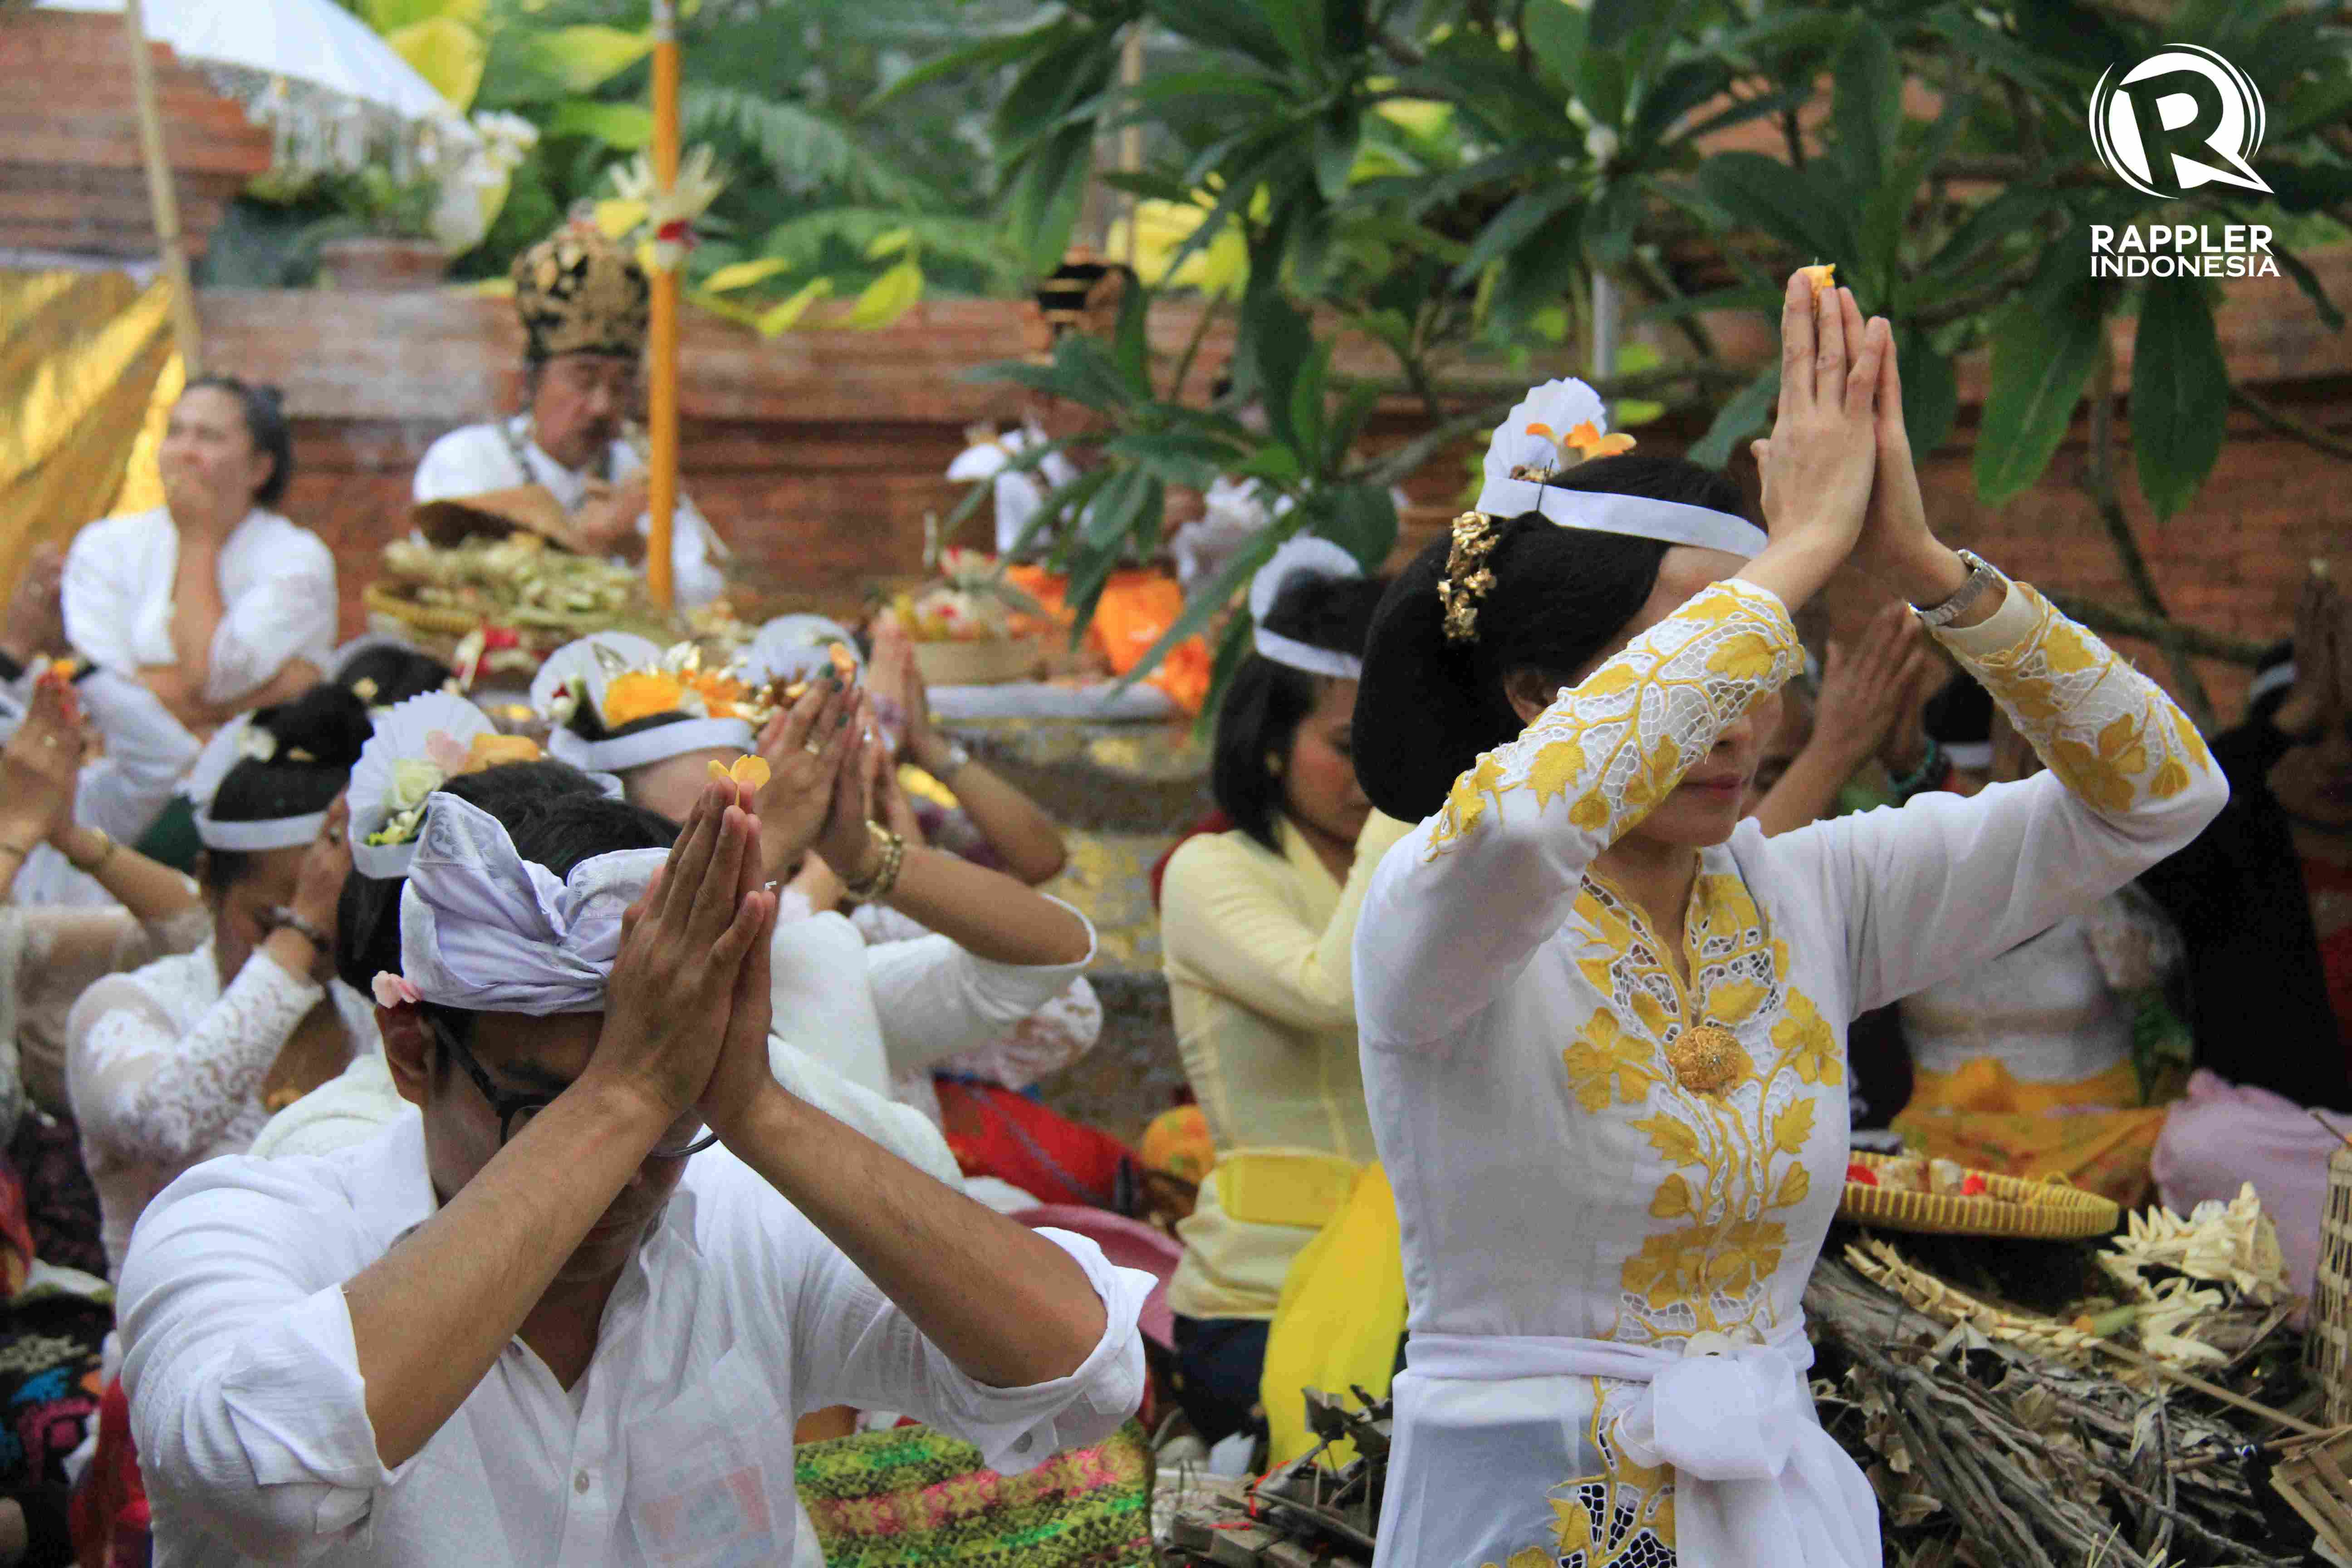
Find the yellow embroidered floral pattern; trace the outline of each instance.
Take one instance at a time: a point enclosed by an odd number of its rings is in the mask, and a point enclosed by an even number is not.
[[[1525,793],[1535,812],[1566,801],[1570,826],[1609,843],[1657,806],[1728,720],[1786,679],[1801,663],[1802,654],[1784,609],[1769,595],[1742,583],[1716,584],[1642,635],[1537,718],[1517,741],[1483,756],[1454,782],[1432,829],[1428,858],[1434,858],[1496,821],[1513,793]]]
[[[2037,616],[2032,631],[2014,647],[1974,661],[1984,681],[2055,775],[2083,800],[2102,812],[2121,815],[2146,802],[2171,800],[2188,789],[2194,777],[2213,768],[2210,752],[2186,716],[2156,687],[2023,584],[2011,584],[2008,592],[2021,595]]]
[[[1604,1466],[1600,1474],[1571,1480],[1552,1490],[1553,1540],[1549,1555],[1515,1553],[1503,1567],[1515,1568],[1524,1560],[1550,1568],[1672,1568],[1675,1562],[1675,1488],[1670,1466],[1640,1467],[1624,1460],[1612,1439],[1612,1422],[1605,1409],[1606,1384],[1595,1379],[1590,1442]]]
[[[1609,997],[1561,1057],[1577,1104],[1590,1114],[1638,1106],[1649,1113],[1631,1122],[1667,1169],[1647,1208],[1657,1226],[1621,1267],[1621,1310],[1612,1336],[1632,1343],[1659,1342],[1702,1330],[1771,1329],[1776,1321],[1768,1289],[1789,1243],[1784,1215],[1807,1201],[1814,1186],[1803,1161],[1818,1123],[1820,1099],[1841,1089],[1845,1073],[1835,1034],[1812,1002],[1785,984],[1789,949],[1771,936],[1762,914],[1737,874],[1712,871],[1698,878],[1685,918],[1686,989],[1633,906],[1601,879],[1589,876],[1577,903],[1578,927],[1589,942],[1578,960],[1580,973]],[[1737,1038],[1729,1081],[1678,1079],[1673,1065],[1685,1036],[1704,1022]]]

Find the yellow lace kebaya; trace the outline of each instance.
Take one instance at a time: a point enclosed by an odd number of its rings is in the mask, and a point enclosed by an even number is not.
[[[2107,893],[2192,839],[2225,800],[2226,787],[2196,731],[2158,689],[2022,584],[1979,626],[1934,634],[1992,691],[2052,772],[1969,798],[1940,795],[1767,839],[1750,823],[1698,856],[1677,963],[1644,913],[1592,867],[1704,758],[1724,729],[1794,672],[1802,656],[1783,605],[1769,592],[1735,579],[1699,593],[1458,777],[1444,805],[1385,858],[1367,895],[1353,960],[1364,1079],[1375,1135],[1398,1200],[1413,1341],[1397,1390],[1398,1451],[1380,1538],[1381,1568],[1534,1563],[1714,1566],[1732,1534],[1802,1542],[1806,1568],[1878,1560],[1868,1485],[1811,1422],[1801,1295],[1833,1213],[1849,1143],[1844,1029],[1855,1015],[1980,964]],[[1732,1457],[1689,1447],[1692,1425]],[[1725,1488],[1733,1472],[1790,1484]]]

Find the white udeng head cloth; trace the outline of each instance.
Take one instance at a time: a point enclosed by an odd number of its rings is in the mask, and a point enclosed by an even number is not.
[[[232,853],[249,853],[305,847],[317,837],[327,817],[325,810],[288,817],[246,821],[219,822],[211,817],[211,805],[222,783],[239,763],[249,758],[268,762],[275,752],[275,736],[251,722],[252,714],[243,714],[220,728],[205,746],[176,792],[191,803],[199,840],[209,850]]]
[[[1580,379],[1566,378],[1535,386],[1494,431],[1484,462],[1482,488],[1475,510],[1500,520],[1535,511],[1558,525],[1717,550],[1753,559],[1768,543],[1765,531],[1734,514],[1644,497],[1564,489],[1512,475],[1514,468],[1557,468],[1569,434],[1583,424],[1605,434],[1607,415],[1599,395]]]
[[[706,749],[755,750],[758,739],[751,724],[741,719],[688,718],[613,739],[588,741],[568,727],[569,711],[559,707],[576,679],[583,693],[580,700],[600,711],[611,675],[599,649],[628,669],[657,669],[664,651],[646,638],[625,633],[601,632],[563,646],[544,660],[530,688],[531,707],[551,722],[547,749],[552,757],[587,772],[618,773]]]
[[[667,849],[615,851],[583,860],[561,880],[544,866],[522,860],[499,820],[448,793],[432,795],[400,903],[402,975],[423,1001],[466,1010],[544,1016],[601,1012],[622,937],[622,916],[667,859]]]
[[[1249,607],[1254,625],[1253,644],[1256,652],[1272,661],[1311,674],[1344,679],[1360,679],[1363,666],[1360,656],[1318,647],[1268,630],[1265,623],[1285,589],[1297,580],[1336,581],[1361,578],[1361,567],[1349,552],[1331,541],[1301,535],[1286,540],[1251,579]]]

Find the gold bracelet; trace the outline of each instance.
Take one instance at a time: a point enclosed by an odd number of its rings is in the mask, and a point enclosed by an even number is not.
[[[88,830],[100,841],[101,847],[93,859],[86,864],[68,856],[69,862],[79,873],[94,878],[99,876],[113,857],[119,845],[102,827],[92,827]]]
[[[884,899],[894,888],[902,868],[906,847],[905,838],[900,835],[870,820],[866,824],[868,833],[881,853],[881,862],[870,878],[856,882],[845,882],[844,895],[853,903],[862,904]]]

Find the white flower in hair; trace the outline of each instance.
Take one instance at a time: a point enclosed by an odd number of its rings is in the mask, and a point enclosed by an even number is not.
[[[488,716],[467,699],[435,690],[393,705],[377,722],[352,773],[349,832],[356,869],[378,880],[405,874],[432,794],[453,778],[501,763],[536,760],[542,753],[535,742],[499,734]]]
[[[247,723],[237,737],[236,748],[238,758],[267,763],[275,758],[277,752],[277,739],[272,732],[257,725]]]
[[[1518,479],[1539,483],[1570,465],[1566,456],[1572,449],[1580,458],[1613,455],[1631,449],[1635,443],[1631,436],[1607,434],[1607,414],[1600,395],[1584,381],[1572,377],[1549,381],[1533,388],[1494,430],[1484,463],[1484,479],[1489,487],[1501,480]]]

